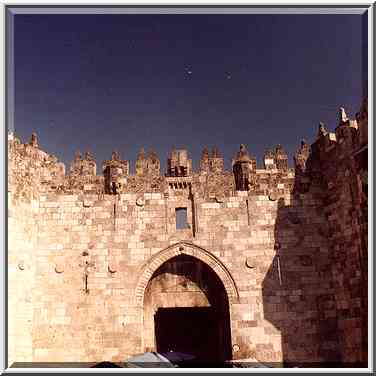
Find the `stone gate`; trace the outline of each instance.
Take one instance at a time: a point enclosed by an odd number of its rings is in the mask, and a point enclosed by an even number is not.
[[[198,171],[194,171],[187,150],[173,150],[168,157],[166,174],[161,176],[159,159],[155,152],[139,151],[134,174],[130,174],[129,163],[116,152],[102,165],[103,175],[98,174],[95,159],[90,153],[76,154],[68,173],[56,157],[43,151],[35,135],[25,144],[11,134],[8,139],[9,157],[8,186],[9,363],[38,361],[81,362],[110,360],[123,362],[128,357],[146,350],[168,351],[170,347],[193,352],[198,358],[219,361],[250,358],[265,362],[281,362],[288,364],[315,362],[345,362],[365,364],[367,357],[367,168],[367,101],[354,120],[347,119],[342,108],[335,132],[330,132],[320,123],[317,139],[311,146],[303,141],[294,157],[295,167],[289,169],[287,155],[280,145],[264,154],[264,168],[257,168],[256,160],[243,144],[232,160],[232,171],[224,170],[224,160],[218,149],[203,150]]]

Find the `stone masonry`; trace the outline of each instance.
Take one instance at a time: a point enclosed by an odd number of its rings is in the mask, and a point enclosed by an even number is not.
[[[263,362],[281,362],[287,365],[300,363],[335,362],[367,365],[367,168],[367,100],[354,120],[348,119],[344,109],[340,109],[338,126],[330,133],[321,122],[317,138],[311,146],[303,140],[294,157],[294,169],[288,167],[287,156],[281,145],[264,153],[264,168],[257,168],[255,159],[243,144],[232,160],[232,171],[225,171],[223,158],[217,148],[202,151],[199,171],[194,171],[187,150],[173,150],[168,158],[166,175],[161,175],[159,159],[155,152],[141,150],[137,158],[135,175],[130,174],[129,163],[116,152],[102,166],[103,175],[98,173],[95,158],[89,153],[77,153],[68,172],[55,156],[44,153],[34,133],[29,143],[24,144],[11,133],[8,138],[8,190],[9,362],[72,362],[123,361],[131,355],[157,349],[155,315],[163,308],[211,307],[218,320],[218,348],[211,353],[217,360],[255,358]],[[177,208],[186,212],[186,227],[177,229]],[[206,351],[212,343],[196,343]]]

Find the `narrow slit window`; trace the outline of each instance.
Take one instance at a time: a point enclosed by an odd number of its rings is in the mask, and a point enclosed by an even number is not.
[[[176,229],[186,229],[188,228],[187,215],[187,208],[177,208],[175,209],[176,217]]]

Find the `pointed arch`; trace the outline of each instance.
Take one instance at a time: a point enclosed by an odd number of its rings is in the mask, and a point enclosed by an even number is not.
[[[221,261],[211,253],[203,248],[188,242],[183,241],[172,245],[152,256],[144,266],[141,271],[141,274],[138,280],[135,291],[135,302],[137,307],[142,307],[143,305],[144,294],[149,281],[152,276],[163,263],[176,256],[183,254],[197,258],[209,266],[217,275],[221,281],[227,294],[229,304],[238,302],[239,296],[235,283],[230,273]]]

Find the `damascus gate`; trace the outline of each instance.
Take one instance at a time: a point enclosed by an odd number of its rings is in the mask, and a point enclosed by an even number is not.
[[[367,104],[365,100],[358,113],[350,118],[342,107],[332,132],[320,123],[316,139],[311,145],[304,141],[297,145],[293,166],[288,165],[288,157],[281,145],[266,151],[263,160],[256,163],[250,143],[234,151],[231,170],[224,170],[224,158],[216,148],[203,150],[198,170],[193,170],[191,157],[187,149],[172,150],[167,158],[167,171],[161,171],[159,156],[152,151],[139,150],[133,175],[125,151],[115,152],[100,167],[91,153],[77,153],[68,169],[55,155],[46,154],[35,133],[25,144],[14,134],[8,134],[8,192],[9,362],[122,362],[133,355],[150,351],[164,352],[177,351],[194,355],[198,360],[216,362],[245,359],[280,363],[285,365],[334,362],[367,365],[367,207]]]

